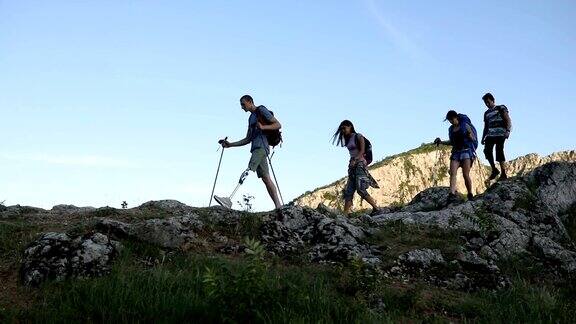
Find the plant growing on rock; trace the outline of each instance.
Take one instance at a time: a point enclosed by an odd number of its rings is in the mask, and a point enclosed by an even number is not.
[[[243,194],[243,197],[241,201],[236,201],[245,212],[252,212],[253,208],[253,202],[255,198],[255,197],[249,194]]]
[[[486,234],[496,229],[496,225],[494,220],[490,214],[480,207],[475,210],[475,214],[463,213],[463,216],[470,221],[478,226],[482,232]]]
[[[242,319],[250,321],[250,319],[258,319],[261,315],[258,310],[274,306],[273,290],[268,286],[267,273],[268,267],[263,258],[265,250],[261,243],[255,239],[245,238],[244,243],[246,247],[246,265],[240,268],[238,272],[232,271],[228,268],[222,268],[218,270],[208,267],[205,270],[202,281],[206,296],[210,299],[210,303],[219,303],[222,308],[223,321],[229,321],[235,319]]]

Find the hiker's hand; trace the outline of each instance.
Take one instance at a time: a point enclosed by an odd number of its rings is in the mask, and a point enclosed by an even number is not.
[[[358,163],[362,162],[366,163],[366,161],[364,157],[359,157],[355,158],[350,161],[350,165],[348,166],[352,167],[356,166]]]
[[[508,139],[510,135],[510,131],[507,130],[505,133],[505,139]]]
[[[265,125],[258,121],[257,123],[257,127],[261,130],[265,130]]]
[[[436,146],[439,146],[441,142],[441,139],[440,138],[437,138],[434,140],[434,144],[436,144]]]
[[[221,139],[223,140],[219,140],[219,144],[221,144],[223,148],[228,148],[230,147],[230,143],[225,139]]]

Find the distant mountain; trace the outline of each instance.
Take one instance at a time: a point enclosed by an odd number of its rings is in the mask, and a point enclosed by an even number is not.
[[[435,145],[424,144],[418,148],[396,155],[388,157],[381,161],[375,163],[369,167],[370,172],[380,185],[380,189],[369,188],[369,192],[381,206],[396,205],[402,205],[407,203],[417,194],[427,188],[438,186],[449,186],[449,177],[448,173],[450,150],[450,146],[441,146],[437,149]],[[315,208],[321,203],[332,208],[342,208],[343,202],[341,198],[343,189],[346,183],[345,177],[331,184],[309,191],[294,200],[294,204]],[[531,154],[509,161],[507,170],[509,176],[523,175],[549,162],[560,161],[576,162],[576,151],[572,150],[554,153],[543,158],[537,154]],[[471,173],[475,194],[483,193],[486,189],[485,180],[490,176],[490,167],[476,161],[472,169]],[[366,202],[363,206],[359,197],[355,195],[353,210],[357,210],[368,207]],[[466,192],[463,179],[459,174],[458,181],[458,190],[462,193]],[[483,154],[480,150],[478,154]]]

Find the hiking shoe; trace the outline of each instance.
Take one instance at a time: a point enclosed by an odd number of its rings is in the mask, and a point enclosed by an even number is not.
[[[506,174],[502,174],[499,178],[498,180],[499,182],[502,181],[506,181],[508,178]]]
[[[449,192],[448,199],[447,203],[449,204],[458,202],[459,200],[457,195],[452,193],[450,193]]]
[[[232,203],[229,197],[221,197],[214,195],[214,198],[216,202],[222,206],[227,208],[230,209],[232,208]]]
[[[496,169],[493,169],[493,170],[489,178],[490,181],[496,179],[496,178],[500,173],[500,171]]]
[[[284,213],[283,215],[282,209],[277,209],[275,210],[276,220],[280,222],[284,222],[285,218]]]
[[[472,193],[468,193],[467,195],[468,201],[474,201],[475,199]]]

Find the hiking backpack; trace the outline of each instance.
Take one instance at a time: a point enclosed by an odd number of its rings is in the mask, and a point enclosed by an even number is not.
[[[365,152],[364,157],[368,165],[373,161],[373,157],[372,146],[371,142],[363,135],[362,136],[365,141]],[[356,135],[355,138],[356,144],[359,148],[359,140],[357,134]]]
[[[464,132],[464,135],[466,135],[466,125],[469,125],[474,135],[475,139],[476,140],[472,140],[467,137],[469,136],[464,136],[465,140],[464,141],[465,145],[469,148],[473,148],[475,152],[478,147],[478,137],[476,129],[467,115],[463,114],[458,114],[458,118],[460,125],[460,132]],[[450,131],[450,135],[451,137],[451,133]]]
[[[273,147],[273,148],[283,142],[281,131],[279,129],[277,130],[270,130],[262,131],[263,133],[266,137],[269,145]],[[264,118],[262,116],[260,112],[260,108],[267,108],[264,106],[258,106],[257,109],[258,120],[263,124],[267,125],[272,124]],[[270,113],[274,116],[274,112],[269,110]]]

